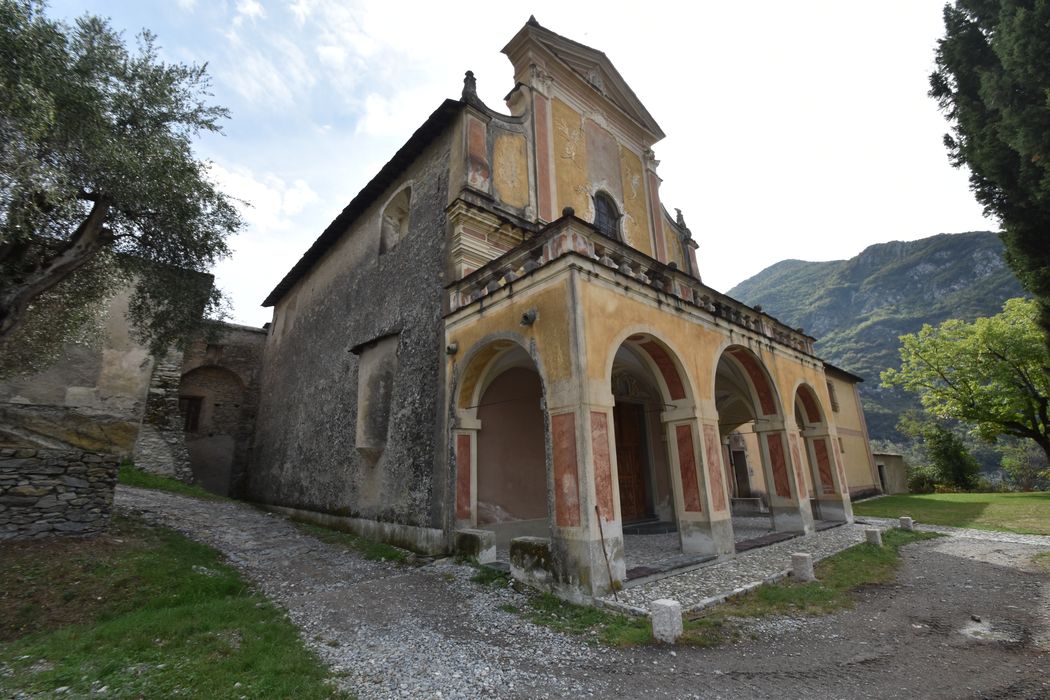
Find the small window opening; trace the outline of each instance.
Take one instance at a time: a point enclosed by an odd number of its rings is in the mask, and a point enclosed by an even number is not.
[[[186,432],[195,433],[199,431],[199,424],[203,398],[201,397],[179,396],[179,410],[184,420],[183,430]]]
[[[837,396],[836,390],[834,384],[829,380],[827,384],[831,406],[833,412],[839,412],[840,406]]]
[[[389,202],[383,212],[381,220],[380,255],[384,254],[393,249],[408,232],[410,203],[411,199],[411,189],[406,187]]]
[[[594,195],[595,217],[594,224],[600,233],[610,238],[619,240],[619,223],[620,215],[611,197],[607,194],[603,192],[599,192]]]

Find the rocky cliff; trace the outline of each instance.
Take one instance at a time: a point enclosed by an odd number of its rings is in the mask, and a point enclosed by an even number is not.
[[[895,426],[899,412],[917,404],[904,394],[880,388],[879,375],[883,369],[899,364],[898,336],[916,331],[925,323],[935,325],[949,318],[971,319],[999,312],[1005,299],[1025,294],[1002,256],[1003,247],[997,235],[989,231],[954,234],[942,234],[911,242],[895,241],[868,247],[853,259],[827,262],[781,261],[731,289],[728,294],[750,305],[761,305],[767,313],[818,338],[817,351],[825,360],[866,378],[861,387],[871,438],[898,440]]]

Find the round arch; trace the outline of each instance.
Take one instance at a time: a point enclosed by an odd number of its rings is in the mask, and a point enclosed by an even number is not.
[[[801,405],[801,415],[804,420],[804,425],[800,424],[799,428],[806,427],[826,426],[827,422],[826,418],[827,414],[822,405],[818,395],[808,382],[800,381],[796,386],[794,391],[795,403]]]
[[[453,376],[452,403],[457,416],[450,433],[453,456],[453,477],[455,485],[455,519],[462,524],[493,530],[498,551],[505,552],[511,538],[527,535],[548,536],[550,531],[551,468],[549,462],[550,427],[545,408],[546,380],[540,362],[528,351],[526,343],[515,333],[489,335],[475,343],[465,354],[461,367]]]
[[[610,340],[607,346],[608,350],[605,362],[603,377],[611,378],[618,350],[627,343],[632,347],[651,372],[666,404],[691,406],[695,404],[695,392],[688,374],[680,359],[686,355],[648,326],[633,326],[622,330]]]
[[[717,354],[717,360],[712,368],[711,385],[714,389],[716,404],[719,372],[724,372],[727,362],[738,371],[737,376],[743,380],[740,384],[746,388],[755,410],[755,418],[781,418],[785,415],[782,402],[773,379],[761,358],[752,350],[742,345],[726,342]]]
[[[477,341],[465,354],[454,377],[453,404],[457,410],[468,410],[477,405],[483,392],[494,377],[493,370],[498,370],[501,361],[506,362],[505,357],[508,352],[520,351],[531,361],[540,377],[545,396],[547,386],[546,375],[540,359],[530,352],[528,344],[522,336],[514,333],[497,333],[485,337]]]

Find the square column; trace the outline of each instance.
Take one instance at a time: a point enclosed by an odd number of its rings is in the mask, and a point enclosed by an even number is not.
[[[553,587],[558,595],[569,600],[581,600],[587,597],[604,595],[621,586],[626,575],[622,526],[616,486],[613,476],[612,407],[603,403],[580,401],[574,405],[566,405],[567,395],[560,393],[555,397],[561,405],[549,408],[550,424],[551,501],[549,510],[553,515],[551,550],[553,563]]]
[[[756,421],[755,430],[758,436],[774,525],[777,530],[796,531],[811,533],[815,531],[812,510],[804,486],[805,482],[802,472],[801,456],[796,441],[792,444],[789,439],[789,432],[780,420]]]
[[[853,522],[852,506],[845,483],[844,473],[837,435],[828,429],[819,427],[802,432],[802,435],[811,463],[815,465],[819,482],[816,491],[822,518],[835,521]]]

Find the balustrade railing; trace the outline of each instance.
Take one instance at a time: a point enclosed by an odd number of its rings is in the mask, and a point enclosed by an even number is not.
[[[813,339],[797,329],[792,329],[771,316],[742,303],[705,285],[699,280],[670,265],[662,263],[626,245],[602,235],[588,223],[571,216],[565,216],[516,248],[448,286],[450,312],[455,311],[487,297],[551,262],[566,255],[574,254],[596,262],[601,266],[688,304],[705,310],[712,315],[809,354],[813,354]]]

